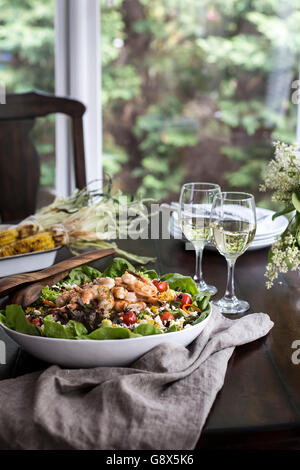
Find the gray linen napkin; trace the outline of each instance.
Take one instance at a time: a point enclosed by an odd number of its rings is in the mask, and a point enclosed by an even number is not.
[[[226,319],[214,306],[210,323],[188,349],[178,345],[163,344],[155,348],[128,368],[104,368],[69,370],[53,366],[42,372],[33,373],[0,382],[0,449],[107,449],[112,450],[131,449],[135,450],[142,449],[168,450],[179,449],[189,450],[194,448],[216,396],[223,384],[228,362],[235,347],[255,340],[267,334],[274,325],[267,314],[261,313],[250,314],[237,320]]]

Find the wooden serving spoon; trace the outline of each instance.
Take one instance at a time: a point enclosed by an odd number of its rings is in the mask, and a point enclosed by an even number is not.
[[[40,281],[56,276],[62,273],[67,272],[74,268],[93,261],[106,257],[115,253],[114,248],[103,250],[99,250],[85,253],[63,261],[41,271],[16,275],[11,276],[0,280],[0,296],[6,295],[19,286],[23,286]],[[43,286],[47,285],[48,281]],[[56,282],[55,280],[52,285]],[[62,279],[64,276],[59,279]]]
[[[34,302],[40,297],[42,290],[46,285],[51,286],[55,284],[64,278],[69,274],[69,270],[67,270],[52,276],[46,278],[40,281],[37,281],[25,286],[18,289],[11,294],[9,298],[8,304],[18,304],[25,308],[30,305]]]

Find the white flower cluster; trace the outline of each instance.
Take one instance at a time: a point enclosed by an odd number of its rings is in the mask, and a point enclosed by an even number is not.
[[[273,200],[288,203],[290,203],[292,193],[299,188],[300,180],[300,148],[298,144],[288,145],[279,141],[274,143],[275,149],[275,157],[267,166],[263,173],[264,184],[260,186],[260,191],[265,191],[269,189],[274,190],[272,197]]]
[[[285,213],[290,213],[292,217],[287,230],[282,234],[280,239],[272,245],[270,253],[269,262],[267,266],[265,276],[269,279],[266,283],[267,288],[272,287],[274,280],[278,278],[279,273],[285,273],[291,270],[295,270],[300,269],[300,213],[292,202],[293,193],[299,195],[300,183],[300,146],[296,144],[290,145],[279,142],[275,142],[275,154],[274,158],[267,166],[263,174],[264,179],[264,183],[260,188],[261,191],[273,190],[272,199],[279,202],[284,203],[284,207]]]
[[[289,270],[293,271],[299,269],[300,263],[300,249],[299,249],[296,237],[292,234],[288,233],[275,243],[273,245],[271,251],[271,259],[267,266],[265,276],[269,279],[266,283],[267,288],[271,288],[275,279],[277,279],[279,272],[284,273],[288,272]]]

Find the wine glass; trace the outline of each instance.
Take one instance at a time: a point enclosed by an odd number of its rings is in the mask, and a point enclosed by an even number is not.
[[[238,299],[235,294],[234,283],[234,269],[237,258],[244,253],[254,238],[256,230],[256,213],[254,196],[248,193],[236,192],[223,192],[215,196],[211,212],[211,218],[212,240],[218,250],[226,259],[228,267],[227,285],[224,297],[213,303],[221,309],[222,313],[231,314],[243,313],[249,309],[249,303]]]
[[[202,258],[204,246],[210,240],[210,215],[212,205],[215,195],[221,193],[220,185],[215,184],[198,182],[200,183],[187,183],[182,186],[179,204],[179,220],[182,231],[188,240],[193,244],[196,255],[196,263],[195,274],[193,278],[197,285],[199,292],[208,292],[214,295],[218,289],[214,286],[207,285],[203,278],[202,269]]]

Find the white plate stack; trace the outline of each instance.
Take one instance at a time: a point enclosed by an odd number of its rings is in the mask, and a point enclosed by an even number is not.
[[[257,218],[257,228],[254,240],[248,249],[251,250],[263,248],[270,246],[276,241],[285,230],[288,225],[288,219],[284,216],[276,217],[273,221],[272,218],[275,212],[270,210],[261,208],[256,208]]]
[[[256,208],[257,222],[257,228],[255,238],[247,250],[252,250],[261,249],[272,245],[286,229],[288,224],[288,219],[284,216],[277,217],[272,221],[272,217],[275,212],[268,209]],[[169,232],[174,238],[186,241],[181,231],[181,229],[178,223],[178,203],[172,203],[170,207],[174,209],[170,218],[169,225]],[[206,246],[209,249],[215,249],[214,245],[210,244]]]

